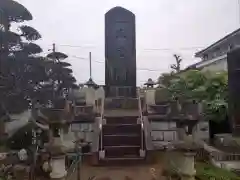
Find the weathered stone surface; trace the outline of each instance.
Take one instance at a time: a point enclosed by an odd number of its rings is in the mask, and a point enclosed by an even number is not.
[[[135,15],[131,12],[121,7],[115,7],[107,12],[105,15],[105,58],[106,56],[105,70],[106,96],[126,96],[130,97],[132,96],[136,96],[136,56],[135,19]]]

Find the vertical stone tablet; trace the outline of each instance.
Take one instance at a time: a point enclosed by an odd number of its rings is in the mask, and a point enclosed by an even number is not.
[[[106,92],[106,96],[114,97],[118,96],[131,97],[136,97],[136,48],[135,25],[135,15],[131,12],[121,7],[115,7],[107,12],[105,15],[105,74]]]

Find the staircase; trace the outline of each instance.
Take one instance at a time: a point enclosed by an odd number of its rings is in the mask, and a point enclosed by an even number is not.
[[[136,106],[133,105],[132,108],[128,108],[124,109],[121,105],[115,105],[121,108],[117,109],[117,108],[112,109],[106,108],[110,106],[104,106],[104,112],[102,118],[101,131],[100,136],[100,141],[99,143],[100,147],[99,152],[99,156],[100,164],[106,164],[106,165],[114,163],[120,164],[125,163],[127,164],[132,162],[137,164],[145,159],[144,140],[144,135],[142,117],[141,111],[139,109],[139,104],[138,99],[135,99]],[[114,104],[114,99],[112,99],[111,103]],[[125,98],[124,102],[126,103],[127,100]],[[130,102],[134,102],[132,98]],[[105,103],[110,101],[108,99]],[[117,101],[119,104],[119,99]]]

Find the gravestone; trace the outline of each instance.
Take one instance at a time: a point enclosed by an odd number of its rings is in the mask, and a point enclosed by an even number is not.
[[[106,85],[105,87],[106,97],[136,97],[136,56],[135,19],[135,15],[131,12],[121,7],[115,7],[107,12],[105,15],[105,62],[105,81]]]

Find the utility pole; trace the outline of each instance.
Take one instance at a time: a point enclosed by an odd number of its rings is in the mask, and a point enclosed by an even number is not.
[[[56,50],[56,45],[54,42],[52,45],[53,61],[54,64],[58,62],[58,60],[56,56],[56,52],[55,54]],[[52,87],[53,95],[53,99],[55,99],[56,93],[55,95],[54,84],[53,82]],[[59,78],[58,81],[59,83]]]
[[[89,53],[89,59],[90,67],[89,65],[90,69],[90,77],[92,80],[92,65],[91,60],[92,62],[91,53],[90,51]]]
[[[52,50],[55,54],[56,50],[56,46],[55,43],[53,43],[53,48]]]

